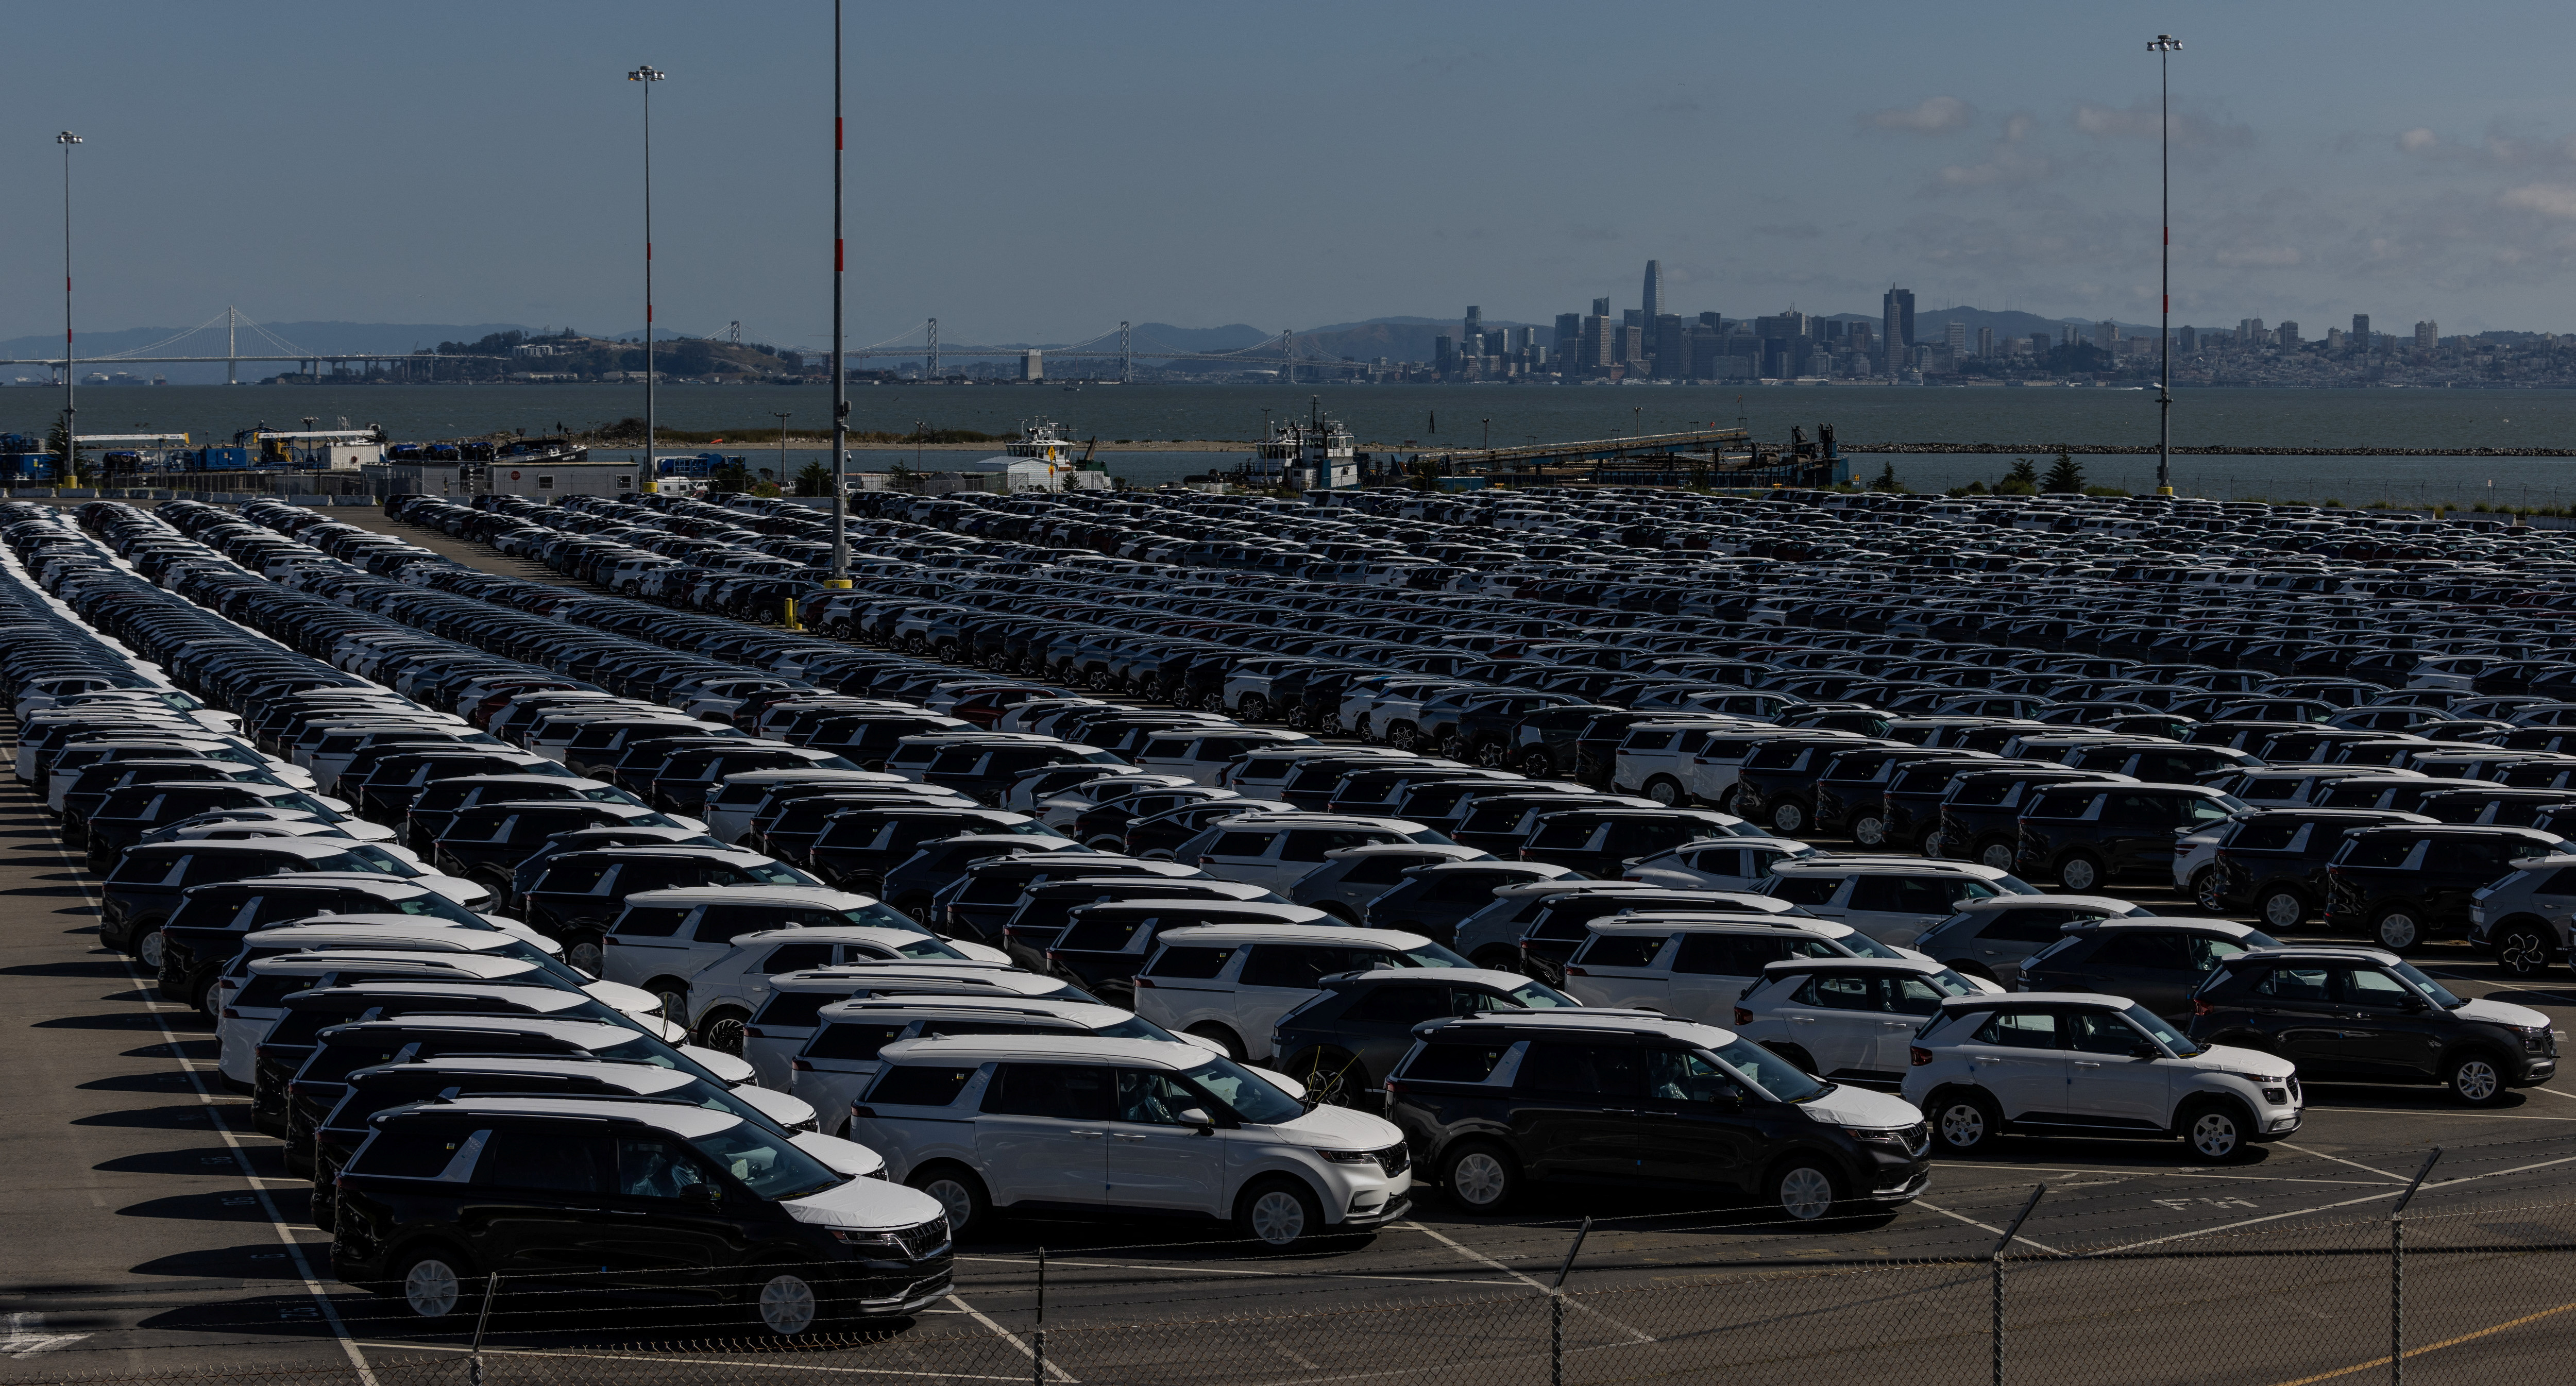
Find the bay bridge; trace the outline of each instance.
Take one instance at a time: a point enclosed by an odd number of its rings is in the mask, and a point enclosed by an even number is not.
[[[1219,351],[1194,351],[1175,348],[1134,331],[1127,321],[1088,340],[1062,346],[1018,347],[941,343],[938,318],[928,318],[923,327],[842,354],[849,359],[895,358],[924,360],[926,376],[939,379],[941,358],[979,357],[1065,359],[1117,362],[1115,379],[1131,382],[1136,359],[1232,364],[1248,371],[1274,371],[1283,383],[1340,379],[1373,369],[1369,364],[1332,354],[1289,329],[1247,346]]]
[[[0,358],[0,365],[37,365],[52,370],[110,365],[181,363],[227,365],[227,383],[237,383],[240,363],[297,363],[300,373],[319,374],[322,366],[380,368],[390,375],[434,378],[436,362],[468,360],[498,361],[511,359],[502,355],[459,353],[323,353],[304,350],[230,307],[202,323],[156,342],[124,350],[72,357]],[[160,354],[164,349],[201,334],[211,334],[220,324],[223,330],[223,349],[220,353]],[[241,349],[241,335],[246,328],[256,339],[247,353]]]

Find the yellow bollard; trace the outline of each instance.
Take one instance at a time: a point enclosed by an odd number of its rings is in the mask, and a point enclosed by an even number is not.
[[[783,612],[782,629],[791,632],[801,631],[797,616],[797,605],[793,597],[783,601]]]

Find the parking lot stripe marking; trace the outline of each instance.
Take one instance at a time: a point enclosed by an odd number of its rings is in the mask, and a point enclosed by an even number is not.
[[[1546,1292],[1548,1287],[1521,1272],[1480,1253],[1425,1225],[1408,1220],[1398,1225],[1420,1232],[1447,1246],[1462,1256],[1493,1268],[1532,1288]],[[1632,1335],[1636,1343],[1653,1343],[1655,1339],[1642,1331],[1603,1314],[1578,1300],[1568,1299],[1568,1306],[1612,1325]]]
[[[632,1353],[608,1353],[535,1349],[497,1349],[486,1346],[480,1354],[489,1357],[549,1358],[721,1366],[731,1368],[905,1377],[935,1378],[943,1381],[958,1380],[1024,1382],[1026,1377],[850,1366],[803,1362],[662,1356],[643,1357]],[[442,1344],[397,1340],[368,1340],[362,1345],[387,1350],[468,1353],[475,1351],[468,1344]]]
[[[222,1137],[242,1176],[286,1250],[299,1279],[342,1348],[362,1386],[381,1386],[365,1357],[342,1322],[335,1305],[313,1273],[302,1243],[298,1240],[254,1170],[246,1148],[222,1116],[222,1108],[195,1069],[181,1067],[216,1133]],[[166,1044],[175,1052],[180,1042],[163,1014],[149,1012]],[[140,992],[152,986],[135,970],[131,956],[119,954],[118,963]],[[53,850],[77,881],[80,868],[74,865],[57,837]],[[83,881],[80,892],[93,908],[102,908],[96,893]]]
[[[2003,1236],[2003,1229],[1918,1198],[1915,1205],[1998,1236]],[[2064,1257],[2070,1254],[2037,1242],[2025,1236],[2015,1235],[2014,1241],[2034,1248],[2051,1255]]]
[[[1321,1370],[1318,1364],[1277,1342],[1267,1344],[1282,1357],[1309,1371]]]
[[[2235,1230],[2260,1224],[2396,1198],[2403,1193],[2401,1188],[2305,1209],[2249,1218],[2205,1228],[2083,1253],[2087,1256],[2106,1255]],[[2488,1179],[2576,1162],[2575,1155],[2423,1185],[2424,1192],[2461,1186]]]
[[[14,1313],[7,1314],[5,1321],[6,1335],[0,1337],[0,1353],[15,1359],[25,1359],[88,1338],[90,1334],[45,1334],[38,1332],[43,1326],[44,1316],[40,1313]]]
[[[2576,1309],[2576,1300],[2561,1305],[2438,1342],[2407,1350],[2401,1357],[2410,1359],[2480,1339]],[[2305,1386],[2391,1365],[2391,1358],[2384,1355],[2370,1361],[2327,1372],[2280,1383],[2276,1386]]]
[[[1007,1340],[1025,1356],[1036,1362],[1036,1353],[1025,1341],[970,1305],[960,1297],[952,1294],[946,1298],[975,1321],[993,1333]],[[1074,1383],[1076,1379],[1067,1374],[1053,1361],[1044,1363],[1050,1379],[1062,1383]]]
[[[2284,1148],[2298,1151],[2302,1154],[2343,1164],[2375,1174],[2395,1182],[2406,1182],[2405,1177],[2351,1160],[2287,1142],[2282,1141],[2277,1143]]]
[[[1216,1267],[1069,1261],[1049,1257],[1049,1268],[1089,1268],[1131,1272],[1144,1271],[1168,1273],[1267,1278],[1344,1279],[1471,1285],[1496,1285],[1506,1283],[1494,1280],[1436,1276],[1304,1271],[1288,1272]],[[992,1256],[984,1257],[962,1256],[956,1260],[1029,1266],[1035,1264],[1025,1258]]]
[[[2576,1121],[2576,1117],[2560,1117],[2480,1112],[2473,1119],[2489,1120],[2563,1122]],[[2435,1114],[2421,1109],[2328,1108],[2339,1113],[2375,1115],[2422,1116]]]

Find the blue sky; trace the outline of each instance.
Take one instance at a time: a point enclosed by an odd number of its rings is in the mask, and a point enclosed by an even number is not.
[[[1922,302],[2151,321],[2155,305],[2155,67],[2145,41],[2175,32],[2176,320],[2298,319],[2312,336],[2363,311],[2383,330],[2576,329],[2576,91],[2563,79],[2576,8],[2532,4],[1810,5],[1600,3],[850,5],[852,341],[885,339],[934,314],[947,341],[1087,339],[1125,319],[1281,329],[1398,313],[1543,321],[1601,294],[1632,306],[1645,259],[1663,260],[1672,307],[1727,313],[1874,311],[1880,290],[1903,281]],[[259,320],[516,321],[610,332],[640,322],[638,90],[622,73],[646,60],[671,74],[654,92],[661,325],[812,345],[828,334],[829,8],[826,1],[303,3],[13,5],[0,208],[0,337],[43,331],[58,317],[59,129],[76,129],[81,321],[97,329],[197,322],[233,302]]]

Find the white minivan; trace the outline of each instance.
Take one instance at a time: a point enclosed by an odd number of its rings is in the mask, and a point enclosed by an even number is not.
[[[1256,812],[1223,819],[1175,849],[1174,860],[1197,867],[1216,878],[1261,886],[1283,894],[1301,877],[1324,866],[1331,852],[1351,847],[1408,842],[1446,844],[1451,840],[1425,825],[1404,820],[1301,812]]]
[[[1383,967],[1469,968],[1468,960],[1425,937],[1400,931],[1307,925],[1221,924],[1166,931],[1159,936],[1157,949],[1134,979],[1136,1012],[1169,1030],[1215,1039],[1237,1058],[1257,1063],[1270,1061],[1269,1041],[1279,1017],[1318,994],[1322,977]]]
[[[1771,962],[1734,1007],[1731,1028],[1743,1037],[1757,1041],[1813,1076],[1892,1091],[1904,1082],[1912,1037],[1948,998],[1990,994],[1995,990],[1929,960],[1872,958],[1810,959]]]
[[[858,998],[928,995],[989,996],[999,1001],[1048,1000],[1100,1005],[1098,998],[1065,980],[1019,970],[966,962],[844,964],[780,974],[769,979],[768,996],[742,1027],[742,1058],[756,1081],[782,1092],[792,1086],[793,1058],[813,1035],[824,1007]]]
[[[1223,771],[1251,752],[1317,745],[1314,737],[1298,732],[1214,724],[1204,728],[1177,728],[1156,733],[1136,753],[1134,764],[1147,772],[1182,776],[1201,786],[1219,786]]]
[[[820,1123],[836,1135],[847,1129],[851,1105],[880,1070],[882,1047],[901,1040],[971,1034],[1076,1035],[1182,1042],[1219,1054],[1223,1047],[1199,1037],[1174,1035],[1124,1009],[1085,1002],[972,994],[923,994],[843,1000],[821,1007],[814,1031],[791,1060],[790,1091],[815,1107]],[[1254,1070],[1302,1097],[1302,1087],[1268,1070]]]
[[[1409,1152],[1400,1129],[1382,1118],[1326,1104],[1310,1111],[1276,1085],[1224,1057],[1178,1042],[1054,1035],[976,1035],[898,1041],[880,1050],[883,1068],[852,1109],[849,1138],[883,1154],[893,1177],[940,1200],[959,1235],[980,1231],[996,1209],[1071,1207],[1113,1214],[1181,1213],[1231,1221],[1241,1234],[1277,1251],[1301,1247],[1326,1234],[1372,1229],[1407,1213],[1412,1183]]]
[[[1786,916],[1615,915],[1589,922],[1589,936],[1568,961],[1561,989],[1588,1007],[1647,1009],[1715,1025],[1731,1025],[1734,1005],[1770,963],[1795,959],[1902,958],[1906,955],[1840,923]]]
[[[2041,891],[2007,872],[1975,863],[1915,858],[1820,855],[1774,863],[1766,892],[1820,917],[1842,921],[1884,943],[1905,947],[1933,926],[1953,916],[1968,902],[2004,895],[2038,896]]]

